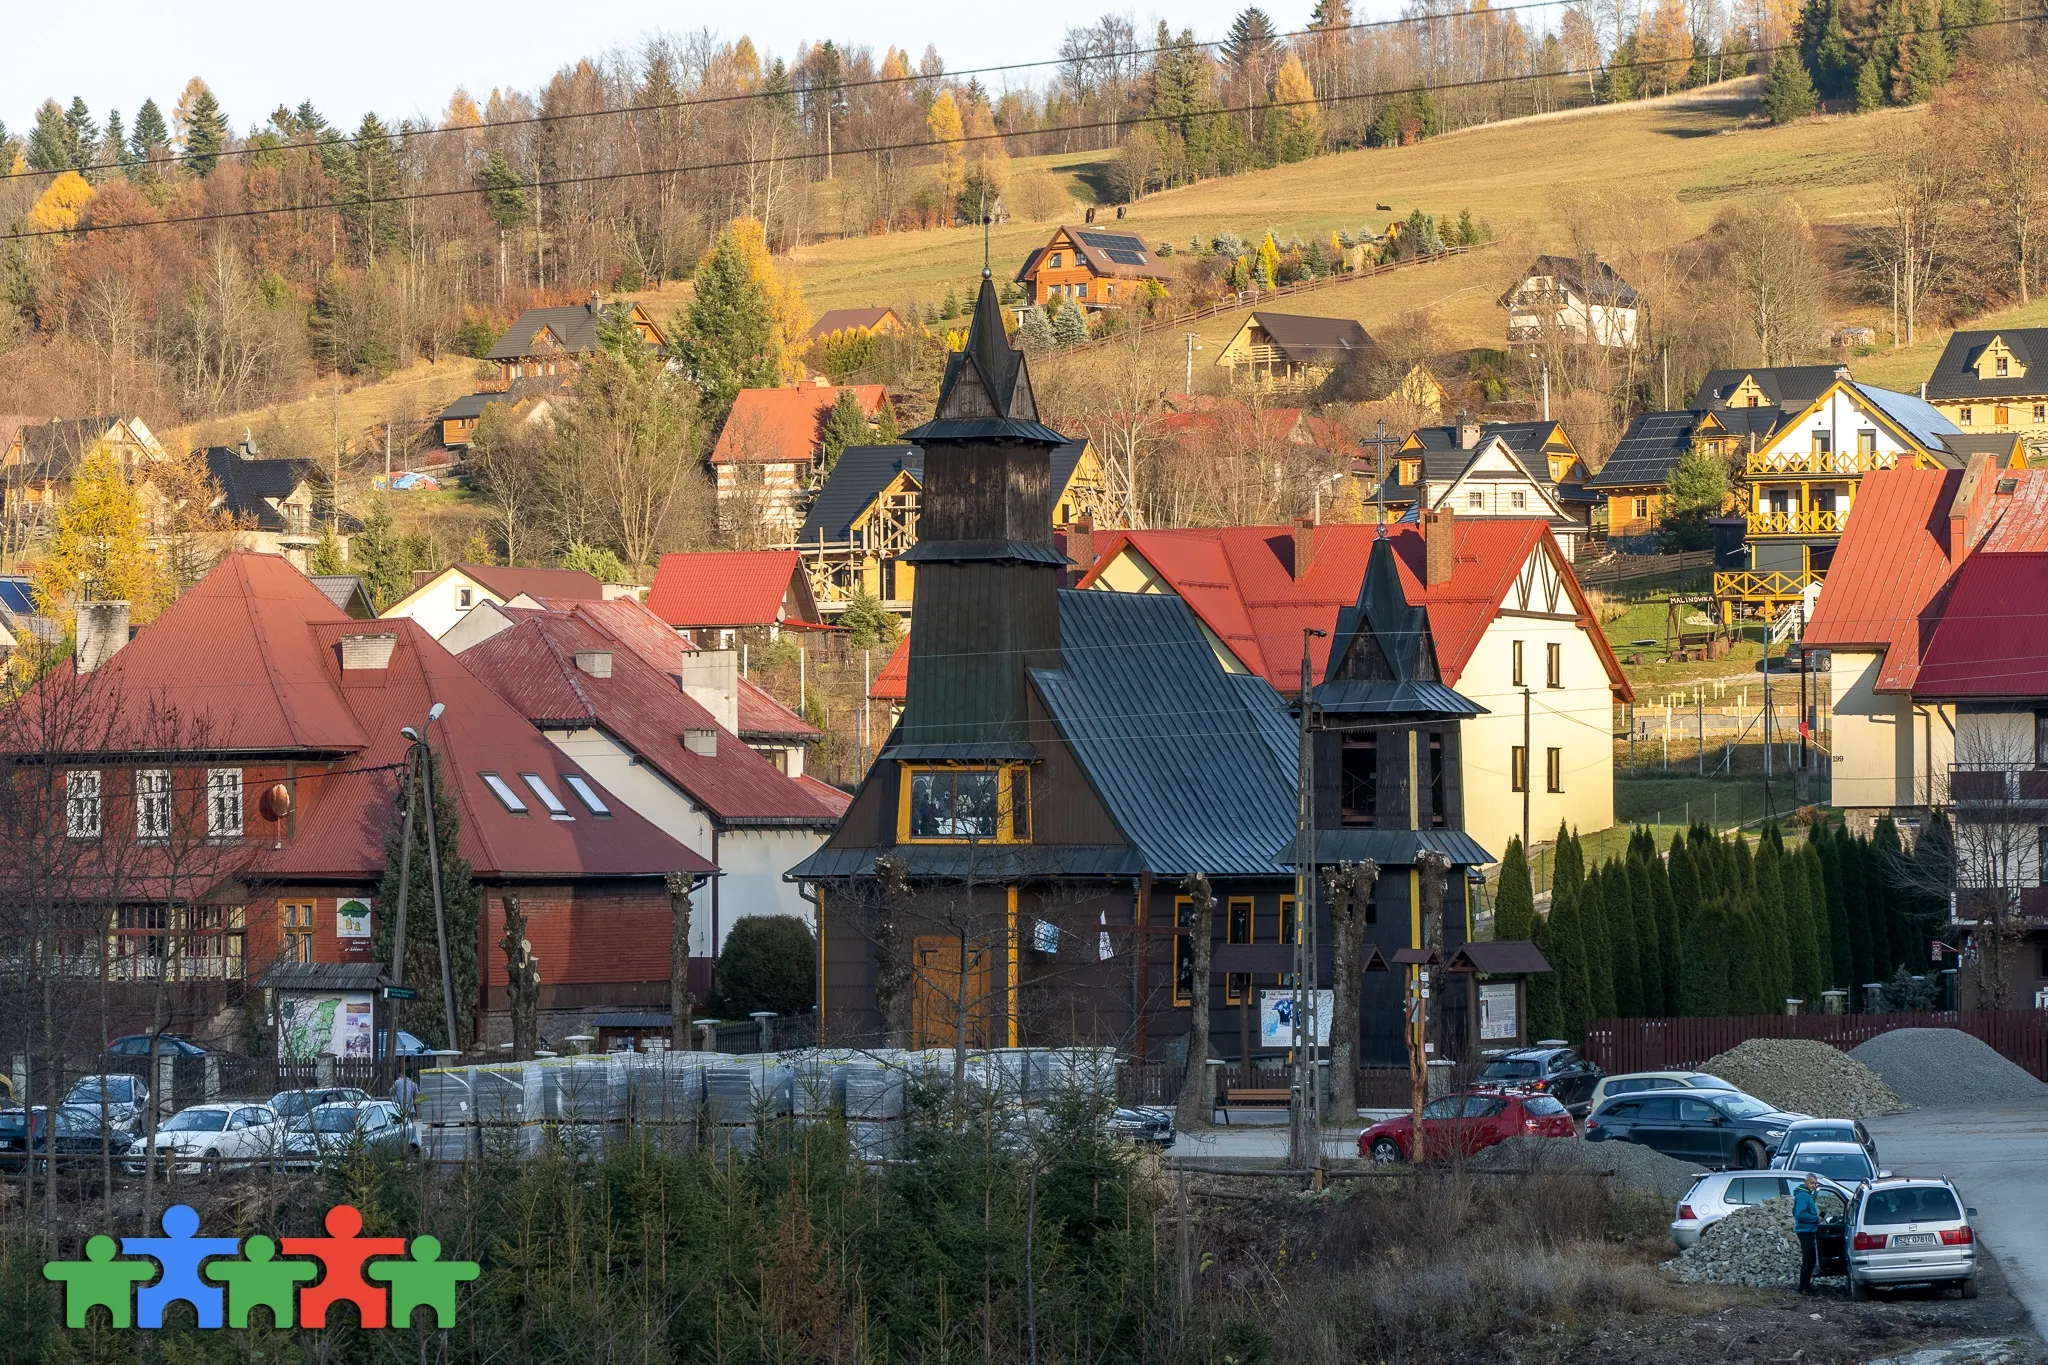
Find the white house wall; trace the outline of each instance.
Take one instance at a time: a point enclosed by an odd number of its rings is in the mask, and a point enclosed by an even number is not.
[[[1808,476],[1812,482],[1828,486],[1842,478],[1852,479],[1850,488],[1837,492],[1836,511],[1848,512],[1853,506],[1858,487],[1853,476],[1859,432],[1869,431],[1875,434],[1875,450],[1879,456],[1912,457],[1913,449],[1895,436],[1854,392],[1837,387],[1819,407],[1778,433],[1762,450],[1803,456],[1812,450],[1815,434],[1828,434],[1832,452],[1851,457],[1843,463],[1844,474],[1816,474]],[[1781,487],[1796,474],[1762,476],[1765,480],[1752,483],[1753,512],[1767,510],[1766,481]]]
[[[1933,799],[1940,800],[1955,745],[1942,709],[1915,705],[1906,695],[1873,690],[1882,666],[1882,652],[1835,650],[1829,675],[1832,713],[1832,806],[1847,810],[1877,811],[1929,805],[1929,751],[1932,747]]]
[[[779,914],[796,916],[815,929],[814,911],[795,885],[782,883],[782,874],[822,845],[828,833],[822,830],[746,829],[717,832],[709,816],[661,774],[600,729],[546,730],[549,739],[620,802],[684,845],[717,864],[722,874],[713,888],[698,892],[693,905],[690,954],[699,957],[716,957],[736,920],[750,915]]]
[[[403,598],[381,614],[386,619],[403,618],[412,620],[438,640],[457,624],[477,605],[487,601],[499,605],[499,599],[472,580],[458,574],[449,574],[437,579]],[[471,593],[471,607],[459,607],[459,592],[466,589]]]

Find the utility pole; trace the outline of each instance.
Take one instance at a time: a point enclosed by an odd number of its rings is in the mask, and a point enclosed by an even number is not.
[[[432,777],[432,755],[422,736],[420,747],[424,750],[421,763],[422,785],[426,803],[428,847],[443,993],[443,1005],[447,1047],[459,1050],[457,1020],[441,866],[439,857],[437,820],[435,816]]]
[[[1551,417],[1550,406],[1550,391],[1547,361],[1547,356],[1541,359],[1542,416],[1544,421],[1549,421]]]
[[[1522,690],[1524,705],[1524,730],[1522,786],[1522,838],[1525,856],[1531,841],[1532,781],[1532,736],[1531,719],[1532,697],[1530,689],[1525,685]]]
[[[1198,333],[1188,331],[1185,335],[1186,349],[1186,370],[1184,384],[1184,395],[1192,395],[1192,368],[1194,351],[1198,349],[1197,342]]]
[[[409,747],[405,767],[406,799],[402,827],[400,877],[393,936],[393,956],[390,975],[393,986],[402,988],[405,984],[406,939],[406,917],[410,885],[412,836],[417,787],[417,750]],[[387,1010],[388,1059],[395,1070],[397,1058],[397,1001],[393,1000]]]
[[[1303,632],[1298,723],[1298,794],[1296,854],[1296,939],[1291,1041],[1293,1046],[1294,1073],[1290,1107],[1290,1165],[1293,1169],[1321,1171],[1316,1019],[1317,989],[1314,772],[1310,719],[1312,701],[1311,638],[1326,636],[1326,631],[1306,627]]]

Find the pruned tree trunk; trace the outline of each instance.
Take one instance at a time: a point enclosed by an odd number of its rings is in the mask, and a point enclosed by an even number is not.
[[[887,1043],[898,1046],[909,1046],[912,967],[897,917],[908,895],[907,870],[900,861],[885,856],[876,862],[877,901],[875,924],[872,937],[877,1008]]]
[[[690,940],[692,920],[692,878],[686,873],[674,872],[667,875],[665,883],[670,903],[672,921],[670,1000],[672,1050],[686,1050],[692,1047],[691,1032],[695,1002],[689,986]]]
[[[504,934],[500,941],[506,964],[508,1005],[513,1061],[532,1060],[538,1049],[537,997],[539,981],[538,962],[533,956],[526,935],[526,924],[518,896],[506,896],[504,900]]]
[[[1441,993],[1444,978],[1442,961],[1444,941],[1443,919],[1450,860],[1443,854],[1430,849],[1418,857],[1421,928],[1421,947],[1431,954],[1429,990],[1423,999],[1423,1039],[1436,1045],[1433,1051],[1425,1047],[1425,1053],[1441,1059],[1445,1053],[1440,1033],[1444,1011],[1433,1008]]]
[[[1194,981],[1191,993],[1191,1015],[1186,1068],[1177,1107],[1177,1126],[1184,1128],[1208,1125],[1212,1116],[1206,1093],[1211,1031],[1210,1014],[1210,985],[1215,897],[1207,875],[1195,872],[1183,884],[1191,901],[1192,924],[1190,928]]]
[[[1347,862],[1323,870],[1332,928],[1333,1000],[1330,1049],[1333,1112],[1340,1122],[1349,1123],[1357,1114],[1358,1035],[1360,1026],[1364,937],[1379,873],[1378,865],[1370,859],[1355,863]]]

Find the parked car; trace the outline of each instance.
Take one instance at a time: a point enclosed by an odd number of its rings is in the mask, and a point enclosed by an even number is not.
[[[1899,1178],[1866,1185],[1849,1213],[1848,1275],[1851,1298],[1866,1298],[1872,1288],[1914,1284],[1954,1285],[1964,1299],[1977,1297],[1977,1264],[1973,1220],[1976,1210],[1966,1207],[1952,1183],[1944,1178]]]
[[[1148,1106],[1118,1106],[1110,1117],[1108,1126],[1112,1137],[1123,1138],[1142,1145],[1152,1145],[1164,1150],[1173,1146],[1176,1140],[1175,1112],[1172,1108]]]
[[[46,1160],[55,1159],[59,1170],[89,1168],[108,1150],[98,1114],[78,1106],[59,1105],[53,1123],[49,1107],[37,1104],[31,1113],[19,1107],[0,1110],[0,1172],[40,1169]],[[126,1139],[112,1137],[112,1150],[117,1156],[126,1152]]]
[[[433,1055],[433,1050],[408,1031],[399,1030],[396,1055],[403,1057],[419,1057]],[[376,1038],[376,1057],[383,1057],[389,1055],[387,1051],[390,1045],[388,1031],[380,1031]]]
[[[89,1110],[94,1114],[96,1124],[103,1113],[108,1128],[123,1137],[124,1151],[126,1140],[139,1135],[146,1130],[150,1091],[146,1083],[138,1077],[122,1074],[96,1074],[79,1077],[60,1103]]]
[[[1606,1102],[1586,1120],[1585,1137],[1592,1141],[1632,1141],[1679,1159],[1699,1162],[1709,1168],[1763,1169],[1793,1121],[1806,1116],[1778,1111],[1762,1100],[1736,1091],[1679,1090],[1619,1096]]]
[[[1598,1109],[1606,1100],[1621,1094],[1685,1088],[1738,1091],[1738,1087],[1706,1073],[1691,1071],[1657,1071],[1603,1076],[1594,1087],[1589,1099],[1589,1109]]]
[[[1784,1165],[1799,1145],[1808,1142],[1848,1142],[1860,1146],[1867,1154],[1873,1167],[1881,1165],[1875,1140],[1860,1120],[1836,1118],[1800,1119],[1788,1127],[1772,1163],[1774,1167]]]
[[[160,1124],[153,1143],[160,1159],[173,1163],[178,1173],[199,1173],[207,1170],[203,1162],[213,1158],[268,1158],[277,1152],[283,1133],[283,1120],[266,1104],[225,1102],[196,1104],[179,1111]],[[149,1151],[149,1138],[138,1138],[129,1149],[128,1172],[141,1174]]]
[[[1801,1144],[1782,1165],[1774,1157],[1773,1168],[1796,1172],[1812,1172],[1847,1186],[1891,1176],[1889,1171],[1879,1169],[1859,1144],[1808,1141]]]
[[[1803,1181],[1804,1175],[1732,1172],[1713,1172],[1700,1175],[1677,1204],[1674,1220],[1670,1226],[1672,1241],[1681,1249],[1692,1247],[1707,1228],[1742,1207],[1766,1203],[1772,1199],[1789,1196]],[[1823,1177],[1816,1195],[1824,1228],[1831,1227],[1838,1251],[1847,1210],[1855,1197],[1855,1190]],[[1839,1269],[1828,1273],[1846,1273]]]
[[[150,1055],[152,1034],[127,1035],[113,1040],[105,1050],[109,1056],[124,1058],[145,1058]],[[157,1056],[208,1056],[208,1049],[180,1035],[165,1033],[156,1037]]]
[[[1554,1095],[1477,1089],[1432,1100],[1423,1107],[1423,1159],[1440,1160],[1455,1156],[1469,1156],[1514,1136],[1575,1138],[1578,1132],[1563,1102]],[[1358,1155],[1381,1165],[1414,1159],[1413,1118],[1408,1113],[1371,1125],[1358,1138]]]
[[[1603,1075],[1600,1069],[1567,1046],[1542,1045],[1504,1052],[1488,1061],[1476,1078],[1476,1084],[1553,1095],[1570,1110],[1585,1112],[1594,1088]]]
[[[288,1121],[302,1116],[317,1106],[333,1103],[360,1103],[369,1101],[373,1098],[360,1088],[345,1086],[317,1086],[280,1091],[269,1098],[268,1106],[283,1119]]]
[[[403,1155],[416,1148],[411,1129],[393,1104],[384,1100],[325,1103],[287,1121],[279,1149],[286,1170],[312,1169],[324,1160],[340,1158],[360,1150],[389,1155]]]

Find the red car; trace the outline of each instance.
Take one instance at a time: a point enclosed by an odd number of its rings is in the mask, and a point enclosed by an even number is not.
[[[1525,1136],[1577,1138],[1576,1126],[1563,1103],[1552,1095],[1493,1091],[1470,1091],[1434,1099],[1423,1107],[1424,1159],[1443,1160],[1455,1155],[1469,1156],[1512,1137]],[[1414,1159],[1412,1117],[1405,1113],[1367,1128],[1358,1139],[1359,1157],[1384,1165]]]

